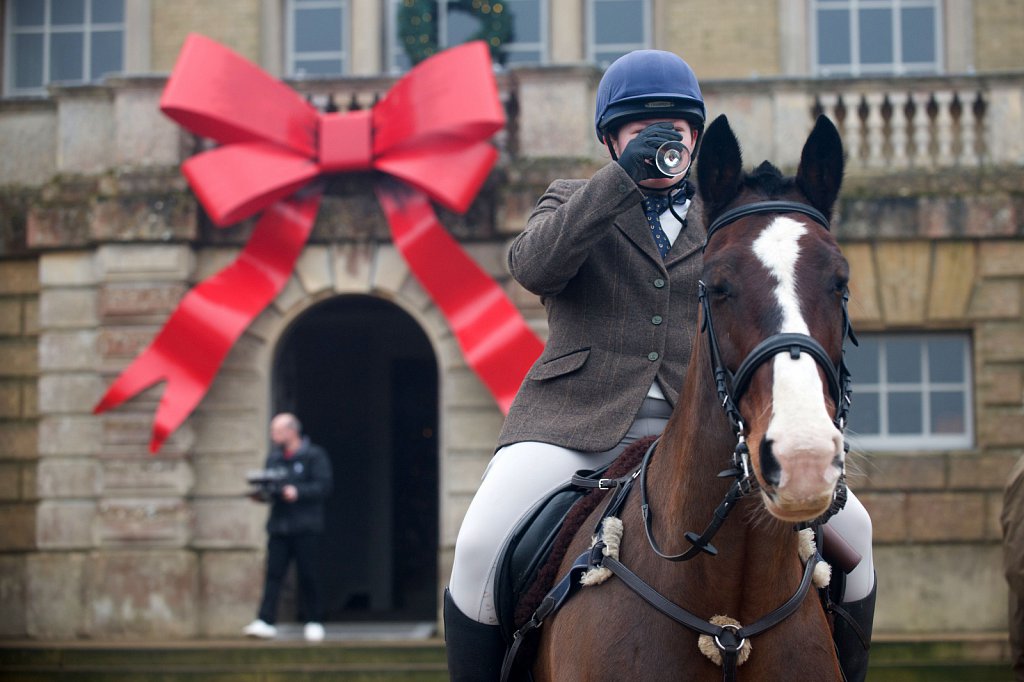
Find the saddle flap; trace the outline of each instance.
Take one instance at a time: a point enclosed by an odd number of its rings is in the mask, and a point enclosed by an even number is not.
[[[517,627],[515,620],[515,611],[521,597],[530,589],[540,569],[546,562],[565,519],[572,507],[587,492],[570,484],[566,484],[543,501],[529,514],[520,521],[503,548],[495,578],[495,605],[502,632],[510,642]]]

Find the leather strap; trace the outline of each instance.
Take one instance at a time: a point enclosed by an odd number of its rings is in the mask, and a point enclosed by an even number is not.
[[[743,361],[732,378],[733,397],[735,401],[744,394],[757,368],[777,354],[788,351],[791,357],[798,358],[801,352],[807,352],[824,371],[828,382],[830,393],[838,409],[843,397],[840,372],[820,343],[811,336],[799,333],[780,333],[768,337],[753,348]]]
[[[826,229],[830,230],[830,221],[824,214],[809,205],[797,202],[781,200],[773,200],[769,201],[761,201],[736,207],[725,212],[715,219],[708,228],[704,248],[705,250],[711,238],[716,231],[740,219],[751,215],[767,213],[800,213],[809,217]]]

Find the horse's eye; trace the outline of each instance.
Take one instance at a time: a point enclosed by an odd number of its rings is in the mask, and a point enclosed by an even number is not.
[[[714,298],[720,300],[730,298],[733,294],[732,288],[728,281],[722,280],[723,281],[713,282],[708,286],[708,293]]]

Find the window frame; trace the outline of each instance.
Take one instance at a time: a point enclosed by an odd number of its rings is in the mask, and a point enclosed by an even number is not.
[[[348,75],[352,69],[350,32],[351,24],[352,0],[286,0],[284,10],[284,73],[286,78],[295,80],[340,77]],[[341,41],[340,53],[341,71],[336,74],[297,74],[295,65],[297,61],[295,47],[295,17],[297,9],[335,8],[340,7],[341,24],[339,28]],[[337,52],[310,52],[303,54],[302,59],[329,58],[339,57]]]
[[[930,451],[971,450],[975,445],[975,423],[973,355],[973,342],[969,332],[944,332],[872,332],[859,334],[860,340],[875,339],[879,340],[879,377],[870,382],[859,380],[854,371],[851,412],[851,421],[855,423],[858,394],[869,392],[876,394],[879,400],[879,433],[859,435],[852,428],[847,430],[846,437],[854,450],[873,452],[902,451]],[[931,434],[930,404],[931,392],[936,390],[949,390],[963,394],[964,432],[956,434]],[[887,352],[885,344],[890,341],[917,341],[922,349],[920,381],[915,382],[897,382],[889,380],[886,365]],[[940,382],[931,380],[927,352],[928,342],[950,340],[962,343],[963,378],[961,382]],[[888,432],[888,399],[896,392],[912,392],[921,398],[922,432],[913,434],[893,434]]]
[[[44,22],[41,28],[16,29],[14,25],[13,0],[5,0],[2,10],[4,43],[3,64],[3,97],[47,97],[50,83],[73,85],[82,85],[99,82],[103,77],[94,80],[89,75],[92,69],[92,34],[98,31],[118,30],[121,34],[121,61],[120,70],[112,73],[124,72],[127,59],[128,0],[122,0],[122,20],[118,23],[98,23],[92,21],[92,1],[84,1],[84,16],[83,23],[55,29],[52,23],[52,0],[41,0],[44,4]],[[83,35],[81,71],[82,78],[77,80],[50,81],[49,77],[51,62],[50,36],[56,33],[79,34]],[[41,34],[43,42],[42,84],[38,87],[20,88],[15,86],[16,65],[14,39],[16,34]]]
[[[818,77],[854,77],[940,75],[946,72],[944,19],[945,9],[943,0],[811,0],[808,4],[808,23],[810,36],[809,55],[812,75]],[[885,64],[864,64],[860,57],[859,22],[859,10],[872,8],[893,10],[893,61]],[[916,7],[933,9],[935,50],[932,62],[904,62],[902,58],[902,10]],[[822,65],[820,59],[818,13],[820,9],[843,9],[849,13],[850,63],[843,65]]]
[[[643,40],[642,44],[630,43],[609,43],[602,46],[602,50],[597,50],[596,37],[596,4],[610,0],[586,0],[585,26],[586,44],[586,59],[588,63],[594,64],[603,69],[609,65],[599,63],[596,54],[600,51],[606,51],[610,49],[617,50],[621,49],[623,53],[638,49],[650,49],[652,45],[652,0],[633,0],[641,3]]]

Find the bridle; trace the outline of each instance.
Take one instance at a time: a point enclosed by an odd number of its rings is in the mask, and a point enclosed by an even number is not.
[[[781,333],[768,337],[757,345],[741,363],[735,373],[730,372],[723,362],[713,324],[711,309],[705,282],[699,281],[699,297],[703,310],[703,323],[700,331],[707,333],[716,387],[722,404],[734,429],[742,432],[743,422],[738,407],[738,402],[747,389],[755,371],[763,364],[780,352],[788,352],[795,359],[803,352],[807,352],[824,371],[830,394],[836,408],[834,423],[841,432],[845,429],[849,410],[852,381],[850,373],[842,355],[839,364],[835,365],[821,344],[809,335],[794,333]],[[813,207],[794,201],[771,200],[746,204],[726,211],[712,222],[707,231],[704,251],[717,231],[745,217],[769,213],[800,213],[811,218],[827,231],[831,228],[828,218]],[[843,339],[849,338],[854,345],[859,345],[848,315],[848,292],[844,292],[842,299],[843,325]]]
[[[735,481],[713,513],[711,520],[702,533],[686,532],[684,536],[691,546],[680,554],[668,555],[662,551],[653,535],[653,514],[648,500],[646,474],[658,441],[650,446],[640,466],[641,511],[649,544],[658,557],[672,561],[686,561],[702,553],[716,555],[718,550],[710,543],[739,499],[751,492],[757,484],[751,470],[749,450],[745,438],[745,427],[738,405],[758,368],[779,353],[787,352],[795,359],[805,352],[823,369],[836,410],[834,423],[841,433],[845,431],[850,403],[852,379],[842,355],[838,365],[834,364],[826,351],[818,341],[806,334],[781,333],[770,336],[755,346],[733,374],[723,361],[715,331],[705,283],[700,281],[699,296],[703,310],[702,332],[707,333],[712,367],[718,396],[737,438],[732,467],[720,473],[718,477],[734,477]],[[745,639],[773,627],[795,612],[809,589],[811,571],[821,555],[817,555],[808,559],[799,588],[783,605],[750,625],[732,629],[710,624],[664,598],[635,574],[616,560],[606,556],[601,563],[621,579],[635,592],[664,614],[694,631],[707,635],[718,628],[713,640],[723,659],[723,680],[735,680],[738,652]],[[772,200],[746,204],[726,211],[712,222],[708,229],[704,249],[717,231],[747,216],[772,213],[799,213],[807,216],[829,231],[829,219],[817,209],[798,202]],[[821,517],[798,527],[814,527],[820,543],[820,527],[846,504],[845,472],[837,482],[831,507]],[[843,338],[857,344],[848,313],[848,291],[842,296]]]
[[[691,531],[684,534],[691,546],[683,552],[671,555],[664,553],[653,536],[653,514],[648,500],[646,473],[655,450],[653,444],[646,454],[640,468],[641,510],[648,540],[652,549],[659,557],[672,561],[686,561],[704,552],[714,556],[718,551],[710,542],[738,500],[752,491],[756,486],[745,436],[745,424],[737,404],[748,388],[756,370],[780,352],[788,352],[795,360],[805,351],[824,371],[830,394],[836,406],[836,415],[833,422],[842,434],[845,429],[850,405],[852,378],[844,360],[835,365],[822,345],[809,335],[794,333],[781,333],[770,336],[755,346],[740,364],[734,374],[727,368],[720,351],[705,283],[701,281],[699,285],[699,297],[703,310],[702,332],[707,334],[712,367],[718,398],[738,439],[733,454],[733,467],[720,473],[719,477],[732,477],[736,479],[714,512],[708,525],[700,535]],[[708,229],[704,250],[715,232],[747,216],[770,213],[802,213],[829,230],[829,221],[820,211],[799,202],[771,200],[746,204],[726,211],[712,222]],[[836,484],[832,506],[820,517],[801,526],[806,527],[823,524],[845,506],[846,496],[845,472]],[[857,344],[847,310],[848,293],[844,292],[842,300],[843,320],[843,337]],[[844,441],[844,450],[848,450],[848,444]]]

